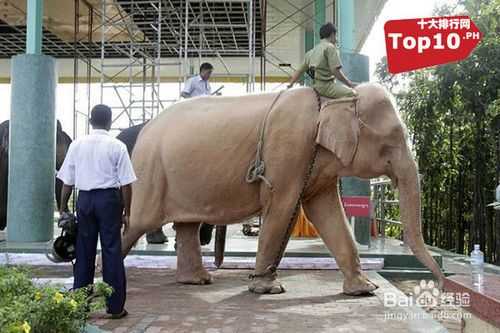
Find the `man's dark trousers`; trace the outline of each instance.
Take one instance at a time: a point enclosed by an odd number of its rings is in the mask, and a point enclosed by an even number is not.
[[[119,189],[98,189],[89,191],[79,191],[77,206],[78,230],[76,246],[76,263],[74,267],[74,288],[81,288],[93,283],[95,268],[96,251],[98,234],[100,238],[103,267],[103,281],[112,286],[114,291],[107,301],[107,309],[109,313],[117,314],[122,312],[126,296],[126,283],[125,272],[121,250],[122,203]]]

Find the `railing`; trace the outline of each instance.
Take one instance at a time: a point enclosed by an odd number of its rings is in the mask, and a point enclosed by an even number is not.
[[[394,205],[399,205],[399,200],[393,199],[394,195],[394,192],[392,188],[391,180],[387,178],[378,178],[380,179],[375,179],[370,182],[371,188],[372,198],[372,202],[374,206],[374,217],[378,224],[378,232],[381,237],[385,237],[386,224],[401,225],[401,221],[396,220],[387,218],[386,213],[386,207]]]

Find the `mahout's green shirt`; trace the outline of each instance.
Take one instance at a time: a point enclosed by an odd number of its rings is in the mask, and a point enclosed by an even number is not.
[[[324,39],[322,39],[315,47],[306,53],[304,62],[298,70],[302,73],[308,72],[309,68],[314,67],[315,71],[315,75],[314,79],[324,81],[335,80],[333,74],[335,70],[342,67],[338,50],[336,46],[330,42]]]

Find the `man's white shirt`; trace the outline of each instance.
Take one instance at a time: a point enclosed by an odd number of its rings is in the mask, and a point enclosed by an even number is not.
[[[204,80],[200,75],[195,75],[197,76],[192,77],[187,80],[186,81],[183,89],[182,92],[187,94],[191,97],[210,95],[211,95],[211,88],[210,84],[208,80]]]
[[[85,191],[100,189],[116,188],[127,185],[137,180],[125,145],[120,141],[110,136],[108,132],[104,130],[93,130],[90,134],[75,141],[70,145],[65,159],[57,177],[67,185],[74,185],[77,189]]]

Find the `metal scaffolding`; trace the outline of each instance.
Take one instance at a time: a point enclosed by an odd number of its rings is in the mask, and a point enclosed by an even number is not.
[[[246,77],[246,92],[253,92],[255,88],[256,25],[256,4],[260,1],[250,0],[185,0],[183,18],[182,56],[183,60],[182,70],[184,80],[194,73],[192,60],[197,56],[200,64],[206,57],[217,58],[226,71],[226,76]],[[230,70],[223,58],[225,56],[229,57],[242,56],[248,57],[248,70],[244,73],[238,73]]]
[[[317,0],[309,0],[299,4],[291,0],[286,0],[278,5],[274,2],[266,0],[262,0],[262,15],[263,19],[262,28],[263,43],[261,53],[261,64],[260,68],[261,76],[261,90],[265,90],[266,80],[267,82],[266,65],[268,64],[281,72],[286,76],[290,76],[295,68],[289,64],[289,60],[281,58],[274,52],[271,49],[273,45],[281,40],[297,29],[302,29],[306,32],[311,32],[312,43],[308,45],[307,34],[305,38],[306,48],[314,46],[314,32],[317,26],[324,23],[322,19],[316,16],[316,4]],[[267,20],[267,14],[270,9],[283,17],[276,23],[268,27]],[[292,25],[286,31],[271,40],[268,40],[270,34],[274,31],[284,27],[292,22]],[[336,0],[325,0],[323,10],[335,12],[335,8]],[[335,24],[335,15],[332,22]]]
[[[197,73],[199,62],[211,61],[217,69],[213,79],[240,79],[248,92],[254,91],[256,78],[259,69],[255,62],[260,60],[260,89],[265,91],[265,84],[269,79],[265,69],[274,68],[288,77],[293,69],[288,58],[274,51],[273,47],[290,33],[299,29],[310,32],[315,21],[313,8],[315,0],[300,2],[293,0],[283,0],[279,2],[262,0],[75,0],[75,39],[69,40],[48,30],[43,31],[43,53],[60,58],[74,58],[75,101],[74,106],[76,136],[85,133],[90,105],[101,101],[112,106],[117,116],[113,127],[117,129],[140,123],[155,116],[178,97],[171,93],[168,100],[160,88],[160,81],[178,81],[179,93],[183,81],[189,76]],[[17,52],[21,52],[26,30],[20,25],[7,24],[0,20],[0,57],[8,57]],[[333,10],[335,0],[325,0],[325,10]],[[268,22],[270,12],[277,21]],[[96,82],[100,89],[95,90]]]
[[[143,123],[155,117],[172,100],[162,99],[160,95],[160,70],[162,66],[180,66],[180,61],[169,62],[161,60],[163,42],[162,37],[162,26],[167,24],[169,9],[162,0],[133,0],[125,1],[103,0],[98,14],[101,22],[100,97],[100,102],[109,105],[115,113],[113,124],[113,129],[121,129]],[[113,56],[109,57],[110,52]]]
[[[219,61],[226,72],[224,76],[243,77],[247,92],[255,90],[255,58],[262,44],[261,35],[256,36],[256,30],[260,28],[261,18],[256,12],[262,9],[260,1],[250,0],[74,0],[74,37],[72,42],[62,41],[50,33],[46,34],[44,46],[46,53],[61,57],[73,56],[74,116],[73,125],[75,138],[88,132],[88,120],[91,107],[98,102],[108,104],[114,111],[113,129],[118,130],[144,122],[154,117],[169,104],[179,99],[182,82],[195,73],[194,62]],[[177,72],[173,76],[178,83],[179,93],[176,98],[167,99],[162,96],[160,86],[162,78],[161,72]],[[248,70],[241,74],[230,69],[225,58],[248,57]],[[96,75],[99,79],[99,93],[93,93]],[[71,54],[64,50],[71,48]]]
[[[90,111],[92,106],[91,97],[91,80],[93,68],[92,54],[91,50],[96,47],[93,44],[93,24],[94,12],[92,6],[85,3],[82,7],[79,0],[74,0],[74,26],[73,49],[73,137],[74,139],[89,132],[89,126],[88,122]],[[86,17],[86,24],[82,24],[81,17]],[[83,69],[83,75],[80,73]]]

